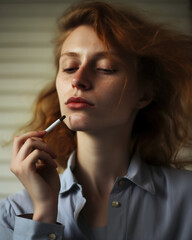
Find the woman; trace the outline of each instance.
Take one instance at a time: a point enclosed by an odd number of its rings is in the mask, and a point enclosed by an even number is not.
[[[59,34],[55,41],[56,48],[55,59],[57,70],[55,82],[38,97],[34,117],[29,127],[36,130],[14,138],[11,169],[27,189],[11,196],[1,202],[1,229],[4,239],[123,239],[140,240],[191,239],[192,235],[192,203],[192,172],[185,170],[177,170],[187,162],[178,159],[178,151],[192,139],[190,133],[192,116],[190,111],[192,98],[192,57],[191,53],[192,43],[191,38],[169,31],[147,21],[127,10],[123,10],[105,3],[92,1],[69,8],[59,20]],[[37,131],[46,127],[62,115],[66,115],[65,124],[46,135],[46,131]],[[63,169],[67,166],[66,170],[59,176],[56,168]]]

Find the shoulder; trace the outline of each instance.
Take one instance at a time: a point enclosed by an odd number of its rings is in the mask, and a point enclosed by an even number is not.
[[[167,183],[173,183],[179,185],[183,185],[183,183],[186,183],[187,186],[189,186],[189,184],[192,184],[192,171],[191,171],[184,169],[178,169],[171,167],[169,167],[161,166],[159,169],[160,174],[164,177],[167,182]]]
[[[31,199],[28,194],[26,190],[23,190],[10,196],[4,199],[0,202],[0,225],[7,225],[11,230],[14,226],[15,216],[18,215],[29,213],[32,213],[33,211],[33,205]]]
[[[151,166],[151,170],[155,186],[159,189],[163,188],[164,191],[169,195],[175,196],[179,198],[187,197],[186,201],[188,199],[192,200],[192,171],[187,170],[183,169],[177,169],[170,167],[163,167],[165,166],[157,167]]]

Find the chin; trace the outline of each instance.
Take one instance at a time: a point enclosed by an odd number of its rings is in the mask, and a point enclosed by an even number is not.
[[[91,130],[91,129],[88,125],[80,124],[69,124],[71,125],[67,125],[70,130],[77,132],[78,131],[87,132]]]
[[[69,127],[69,129],[75,132],[88,132],[89,130],[89,129],[85,127],[76,126],[74,127]]]
[[[66,122],[67,127],[71,130],[74,131],[89,131],[90,129],[89,123],[90,123],[87,118],[81,115],[77,114],[74,114],[69,116]]]

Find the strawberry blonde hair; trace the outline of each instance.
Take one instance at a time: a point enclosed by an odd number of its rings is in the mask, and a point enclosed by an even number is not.
[[[131,63],[137,74],[137,79],[141,85],[149,88],[153,99],[149,105],[139,111],[136,117],[132,133],[132,150],[139,153],[142,160],[149,163],[157,165],[174,165],[179,168],[184,164],[190,163],[177,158],[178,151],[187,144],[191,144],[192,104],[192,41],[191,37],[169,30],[157,24],[154,24],[130,10],[125,8],[119,8],[115,5],[97,1],[85,1],[72,6],[62,15],[58,21],[58,35],[54,41],[55,47],[55,58],[56,72],[58,71],[60,54],[62,45],[67,36],[77,27],[84,24],[92,26],[99,37],[107,48],[111,46],[118,51],[122,58],[130,66]],[[59,103],[54,80],[49,87],[44,89],[37,98],[32,121],[28,124],[27,128],[39,130],[44,129],[58,118],[60,117]],[[67,160],[70,154],[76,147],[76,134],[63,124],[46,137],[46,141],[54,148],[58,155],[58,163],[61,168],[65,168]],[[133,60],[134,64],[129,61],[131,55]]]

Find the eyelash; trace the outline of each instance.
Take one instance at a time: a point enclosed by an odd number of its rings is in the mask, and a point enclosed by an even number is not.
[[[108,75],[116,73],[118,71],[115,69],[110,69],[100,68],[95,69],[100,72],[103,72],[104,74],[108,74]]]
[[[70,73],[68,74],[72,73],[71,74],[78,70],[78,68],[65,68],[67,69],[63,69],[63,72]]]
[[[117,70],[115,69],[110,69],[100,68],[96,68],[96,71],[101,72],[107,75],[113,74],[117,72]],[[79,68],[67,68],[62,70],[64,71],[62,72],[65,72],[69,74],[71,74],[77,71]]]

